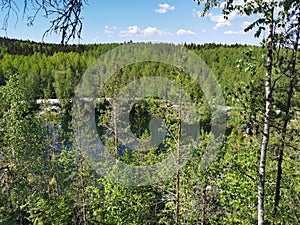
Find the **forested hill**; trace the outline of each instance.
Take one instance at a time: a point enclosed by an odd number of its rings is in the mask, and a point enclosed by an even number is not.
[[[87,68],[101,55],[117,46],[122,45],[116,43],[106,44],[68,45],[63,46],[58,44],[47,44],[3,38],[0,38],[0,85],[5,84],[8,74],[16,73],[20,75],[21,83],[25,90],[29,91],[28,96],[35,99],[40,98],[71,98],[74,93],[74,88]],[[262,77],[264,73],[263,68],[264,57],[262,59],[263,51],[260,47],[240,45],[234,45],[206,44],[202,45],[194,44],[183,44],[186,48],[190,49],[196,53],[207,63],[214,73],[223,88],[224,92],[231,91],[233,87],[232,83],[245,82],[250,82],[253,78],[247,70],[248,66],[241,65],[240,61],[245,58],[247,54],[252,54],[254,58],[257,58],[254,72],[257,76]],[[143,70],[147,69],[150,72],[158,73],[154,66],[147,65]],[[137,66],[138,70],[144,67]]]
[[[257,224],[257,185],[260,177],[259,170],[261,140],[266,134],[264,130],[265,94],[264,74],[265,76],[266,48],[252,46],[207,44],[203,45],[188,44],[183,45],[198,55],[210,68],[220,85],[227,104],[232,110],[225,112],[224,107],[214,107],[218,100],[204,96],[201,88],[213,94],[216,90],[216,85],[212,85],[210,73],[206,69],[197,81],[176,67],[158,62],[137,62],[119,69],[106,80],[99,77],[88,79],[81,89],[89,91],[93,84],[105,83],[98,92],[99,100],[94,108],[69,101],[74,95],[74,91],[85,72],[104,53],[122,44],[61,45],[45,44],[0,38],[0,224],[10,225],[19,224],[46,224],[155,225],[190,224]],[[281,49],[274,56],[270,118],[269,146],[267,150],[265,189],[265,206],[266,224],[300,224],[300,134],[300,121],[298,115],[300,103],[299,82],[299,66],[290,67],[290,59],[293,52],[289,49]],[[174,89],[167,81],[163,89],[155,82],[142,86],[138,81],[150,76],[159,76],[164,83],[168,79],[176,85]],[[108,65],[114,65],[116,57],[103,55],[103,67],[92,70],[96,75],[111,69]],[[278,173],[282,174],[280,200],[277,213],[273,213]],[[36,106],[36,99],[61,99],[59,106],[43,104]],[[129,51],[140,56],[148,55],[149,48],[140,48],[136,46]],[[159,97],[138,95],[147,88],[160,93]],[[127,95],[121,92],[133,83],[140,85]],[[278,169],[280,150],[284,148],[283,167]],[[96,123],[95,129],[89,130],[90,124]],[[289,88],[294,78],[295,89]],[[118,105],[118,97],[126,102]],[[131,106],[127,99],[137,101]],[[94,146],[100,147],[98,156]],[[192,66],[188,59],[185,67]],[[188,98],[193,104],[185,104]],[[170,96],[178,101],[172,103]],[[163,55],[172,58],[173,54]],[[294,70],[295,77],[289,73]],[[291,111],[286,113],[289,106]]]
[[[82,53],[86,51],[94,51],[100,47],[100,45],[104,51],[107,47],[117,46],[120,45],[115,43],[109,44],[84,44],[86,45],[80,44],[66,45],[46,43],[36,42],[28,40],[22,40],[6,38],[0,37],[0,41],[1,51],[5,51],[3,52],[13,55],[23,55],[27,56],[32,55],[35,53],[40,53],[48,56],[53,54],[57,52],[73,52]]]

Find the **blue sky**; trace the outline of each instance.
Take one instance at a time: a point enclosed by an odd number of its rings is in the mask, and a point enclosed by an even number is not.
[[[253,38],[253,32],[245,34],[242,29],[254,19],[249,17],[238,15],[236,12],[229,16],[229,20],[224,20],[220,9],[214,9],[205,17],[200,17],[201,9],[193,0],[93,0],[89,0],[89,4],[85,6],[82,13],[84,26],[80,43],[99,43],[122,42],[131,40],[135,42],[151,42],[194,43],[222,43],[233,44],[237,43],[248,44],[259,44],[260,39]],[[33,26],[28,27],[20,15],[16,24],[16,17],[12,14],[7,32],[0,30],[0,36],[6,36],[12,38],[27,40],[27,39],[41,42],[43,33],[49,25],[49,21],[40,14]],[[60,36],[53,34],[44,39],[45,42],[60,43]],[[77,39],[70,43],[78,43]],[[0,16],[1,22],[4,16]]]

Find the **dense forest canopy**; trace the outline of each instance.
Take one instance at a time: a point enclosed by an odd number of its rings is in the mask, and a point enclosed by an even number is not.
[[[39,98],[44,98],[45,87],[49,87],[53,90],[48,98],[58,98],[57,93],[53,92],[54,78],[61,76],[55,74],[60,73],[67,78],[69,72],[72,77],[73,83],[71,89],[74,89],[82,74],[97,58],[106,52],[123,44],[98,44],[76,45],[69,45],[63,46],[56,44],[44,44],[27,41],[22,41],[0,38],[1,62],[1,67],[0,80],[4,82],[6,73],[20,73],[26,84],[33,84],[35,79],[41,87],[27,87],[27,89],[35,92],[34,97]],[[242,71],[237,70],[238,66],[238,60],[243,59],[245,51],[254,51],[255,56],[259,56],[263,55],[263,50],[258,46],[232,45],[229,46],[217,44],[207,44],[203,45],[195,44],[184,44],[184,47],[191,50],[201,57],[202,60],[212,69],[220,84],[227,88],[232,88],[231,81],[245,80],[239,75]],[[263,70],[264,58],[261,58],[257,70]],[[152,71],[150,66],[149,70]],[[58,63],[62,61],[64,63]],[[69,89],[67,86],[65,89]]]
[[[129,186],[116,182],[109,177],[101,176],[87,163],[79,143],[75,144],[72,122],[72,99],[75,94],[75,90],[85,72],[100,56],[116,47],[133,43],[112,44],[65,45],[45,44],[0,38],[0,190],[0,224],[174,224],[178,220],[182,224],[256,224],[257,175],[258,171],[259,147],[262,136],[262,130],[264,106],[264,81],[266,54],[263,47],[241,45],[199,44],[183,44],[182,46],[197,54],[209,67],[220,85],[227,105],[232,108],[227,113],[227,123],[225,136],[220,150],[211,164],[204,170],[200,169],[201,159],[207,150],[215,141],[211,128],[212,113],[209,104],[197,82],[193,81],[189,75],[172,66],[156,62],[141,62],[132,64],[121,69],[108,80],[103,89],[99,91],[99,101],[96,106],[95,119],[99,138],[103,141],[108,152],[118,160],[134,166],[152,165],[163,160],[167,156],[171,154],[178,156],[181,124],[180,108],[160,99],[149,97],[136,102],[130,112],[129,119],[131,132],[142,141],[151,138],[151,126],[161,126],[150,121],[161,117],[167,130],[161,137],[163,141],[157,146],[137,151],[123,144],[118,135],[111,98],[115,96],[129,83],[142,77],[151,76],[165,77],[177,83],[190,97],[198,110],[199,132],[199,139],[190,159],[175,174],[152,185],[142,186]],[[299,84],[298,79],[292,100],[292,112],[289,116],[290,122],[286,130],[287,140],[283,171],[282,190],[278,213],[273,217],[273,197],[275,192],[276,164],[281,134],[280,125],[285,118],[284,112],[286,104],[288,77],[282,75],[284,61],[280,58],[290,56],[293,51],[286,47],[278,58],[279,66],[275,68],[274,103],[272,110],[272,125],[266,183],[266,220],[278,224],[299,224],[300,185]],[[58,108],[44,104],[37,106],[36,99],[60,99]],[[110,173],[118,175],[118,167],[113,167]],[[300,74],[298,63],[296,72]],[[181,93],[178,89],[178,99]]]

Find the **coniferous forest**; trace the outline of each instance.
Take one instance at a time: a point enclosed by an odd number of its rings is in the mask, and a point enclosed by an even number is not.
[[[166,156],[175,155],[174,162],[180,165],[180,160],[186,161],[163,179],[159,179],[153,183],[144,185],[129,185],[118,181],[119,177],[102,175],[86,159],[81,145],[76,144],[72,117],[73,101],[77,87],[84,73],[100,56],[116,47],[133,43],[114,44],[63,45],[46,44],[0,38],[0,45],[0,181],[0,224],[184,224],[255,224],[257,220],[257,191],[261,140],[263,136],[265,91],[264,86],[266,48],[255,46],[203,44],[205,45],[187,44],[181,45],[200,57],[208,66],[220,85],[226,104],[226,125],[220,149],[206,168],[200,166],[208,146],[217,142],[211,129],[212,114],[209,102],[199,85],[184,72],[172,66],[156,62],[138,62],[122,68],[113,74],[98,93],[95,109],[95,121],[98,136],[111,156],[127,165],[148,166],[161,162]],[[267,153],[265,187],[265,216],[266,224],[298,224],[300,219],[300,175],[299,68],[299,62],[294,67],[295,81],[291,100],[289,100],[290,74],[291,67],[288,60],[293,54],[292,48],[286,48],[276,55],[272,88],[273,95],[270,122],[270,138]],[[147,140],[151,135],[152,118],[161,118],[166,129],[160,144],[156,146],[140,146],[140,149],[134,149],[122,143],[116,128],[118,118],[113,116],[113,98],[128,84],[143,77],[154,75],[172,80],[180,87],[177,94],[180,98],[181,89],[188,94],[198,112],[197,118],[199,138],[189,160],[184,160],[185,154],[180,155],[181,126],[180,107],[166,101],[149,96],[134,103],[129,114],[129,130],[140,140]],[[279,205],[274,213],[278,174],[278,163],[284,137]],[[118,176],[119,166],[110,166],[110,172]],[[57,99],[56,103],[47,103],[47,99]],[[146,46],[156,45],[147,42]]]

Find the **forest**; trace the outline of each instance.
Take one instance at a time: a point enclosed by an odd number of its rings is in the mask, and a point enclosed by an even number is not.
[[[174,165],[185,161],[164,177],[149,184],[130,185],[118,181],[125,174],[119,172],[121,167],[108,165],[111,175],[106,176],[98,172],[85,156],[83,147],[75,141],[73,105],[77,87],[83,75],[99,56],[115,48],[135,43],[112,44],[68,45],[45,44],[0,38],[0,103],[0,224],[194,224],[256,224],[257,192],[260,149],[260,145],[263,134],[264,102],[264,83],[266,52],[264,47],[241,45],[199,44],[184,44],[180,46],[193,52],[206,63],[220,85],[227,106],[225,131],[219,150],[214,158],[205,168],[201,168],[201,160],[209,147],[218,142],[212,130],[213,115],[205,94],[197,82],[192,79],[187,73],[173,66],[157,62],[137,62],[120,69],[108,79],[98,93],[94,119],[97,129],[97,137],[105,146],[105,150],[118,162],[138,167],[155,165],[169,156],[174,156]],[[281,51],[274,69],[273,104],[271,111],[271,125],[265,183],[265,212],[267,224],[298,224],[300,219],[300,159],[299,84],[297,79],[291,102],[291,113],[285,114],[288,102],[289,75],[289,67],[284,59],[293,53],[289,47]],[[139,146],[138,150],[121,143],[117,127],[117,119],[113,114],[113,99],[127,84],[148,76],[155,76],[172,80],[180,89],[174,95],[181,99],[181,89],[188,95],[197,111],[197,118],[199,138],[189,158],[184,160],[184,148],[178,144],[184,135],[180,112],[182,104],[177,109],[169,102],[150,96],[135,102],[129,113],[129,128],[138,140],[149,140],[151,133],[151,126],[160,126],[150,122],[159,117],[167,130],[160,138],[161,143],[156,146]],[[288,124],[285,131],[285,149],[282,161],[282,172],[279,203],[274,214],[274,202],[276,187],[278,157],[283,133],[282,127],[288,115]],[[37,104],[38,99],[59,99],[59,104],[49,105],[45,101]],[[296,64],[296,74],[299,74],[299,64]],[[158,44],[145,43],[145,46],[154,46]]]
[[[300,224],[300,97],[299,72],[300,5],[298,0],[243,1],[197,0],[204,17],[216,6],[221,9],[225,22],[232,13],[255,18],[243,32],[254,31],[254,36],[261,39],[261,46],[214,44],[191,44],[135,43],[131,41],[122,43],[98,44],[66,44],[74,37],[80,38],[83,25],[80,13],[88,1],[53,0],[25,1],[23,10],[29,24],[33,24],[40,9],[51,18],[50,28],[44,34],[53,32],[61,36],[61,44],[47,44],[0,37],[0,224],[7,225],[23,224],[46,225],[68,224],[133,225],[255,224]],[[3,30],[7,29],[10,13],[19,7],[13,0],[2,1],[0,6],[4,16]]]

